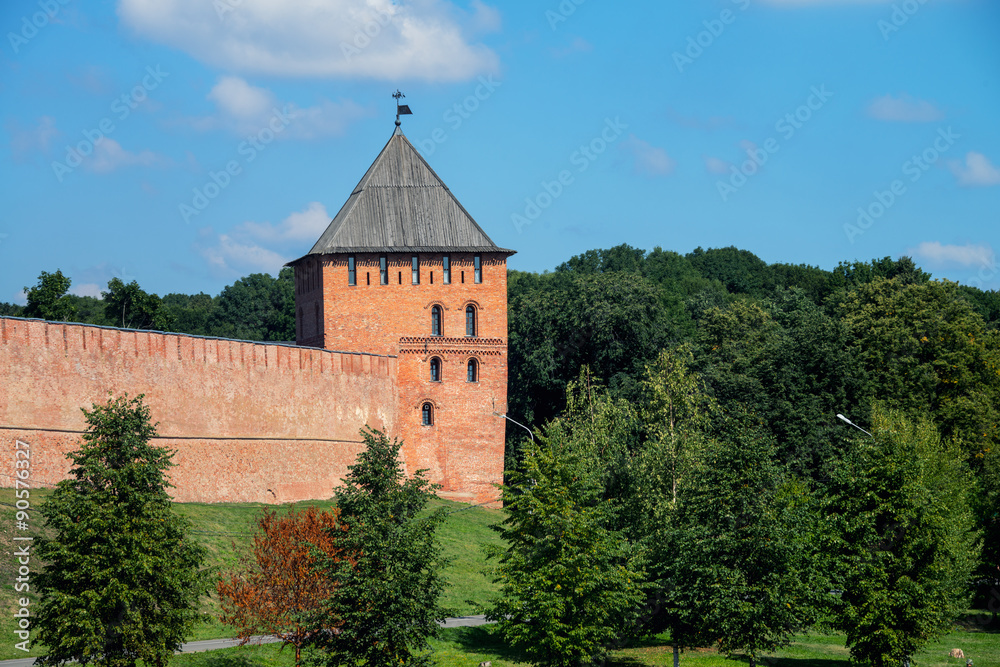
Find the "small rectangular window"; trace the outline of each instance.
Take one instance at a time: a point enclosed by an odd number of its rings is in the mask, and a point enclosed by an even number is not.
[[[474,255],[474,265],[475,283],[482,283],[482,278],[481,255]]]
[[[412,284],[417,285],[420,283],[419,268],[419,261],[418,256],[412,256]]]
[[[443,258],[443,284],[451,284],[450,261],[449,256],[445,255]]]
[[[355,256],[349,256],[348,261],[348,285],[356,285],[356,275]]]
[[[387,256],[380,256],[380,285],[387,285],[388,281]]]

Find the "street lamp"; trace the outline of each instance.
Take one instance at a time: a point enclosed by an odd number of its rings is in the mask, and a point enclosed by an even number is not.
[[[859,426],[855,424],[849,419],[845,416],[843,414],[837,413],[837,417],[849,425],[861,431],[870,437],[874,437],[873,435]]]
[[[504,418],[526,430],[529,434],[533,443],[534,443],[534,439],[533,434],[529,428],[522,424],[516,421],[504,414],[494,411],[493,415]]]

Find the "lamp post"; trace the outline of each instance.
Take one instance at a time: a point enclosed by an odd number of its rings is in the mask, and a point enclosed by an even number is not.
[[[874,437],[873,435],[864,429],[859,426],[855,424],[843,414],[837,413],[836,417],[843,421],[849,425],[861,431],[870,437]]]
[[[531,439],[534,444],[534,439],[533,434],[529,428],[522,424],[516,421],[504,414],[494,411],[493,415],[503,418],[519,426],[528,432]]]

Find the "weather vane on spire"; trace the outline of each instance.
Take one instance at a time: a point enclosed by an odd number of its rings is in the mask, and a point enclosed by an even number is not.
[[[391,96],[396,100],[397,107],[395,124],[398,128],[401,124],[400,119],[400,115],[413,115],[408,105],[399,103],[399,99],[406,96],[398,90]]]

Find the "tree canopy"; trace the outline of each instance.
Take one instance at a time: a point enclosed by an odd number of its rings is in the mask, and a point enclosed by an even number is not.
[[[88,429],[78,450],[69,454],[73,463],[68,480],[61,481],[40,510],[54,536],[42,540],[38,553],[47,564],[36,580],[41,597],[37,612],[38,639],[47,649],[39,664],[93,663],[110,667],[133,667],[140,659],[148,665],[164,665],[185,639],[198,618],[197,601],[208,585],[200,569],[205,550],[187,537],[188,523],[174,512],[167,491],[171,451],[149,444],[156,431],[141,395],[131,399],[124,395],[84,411]]]

